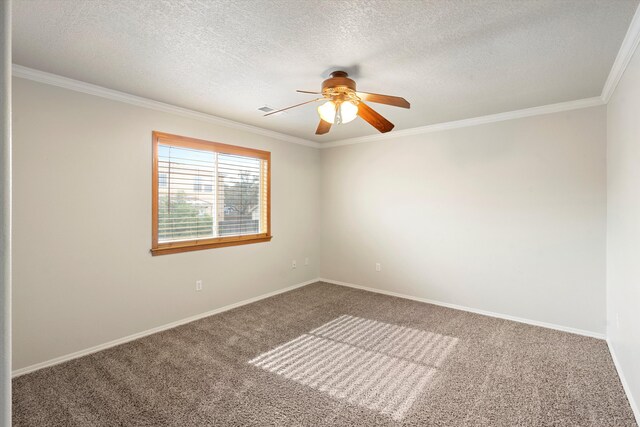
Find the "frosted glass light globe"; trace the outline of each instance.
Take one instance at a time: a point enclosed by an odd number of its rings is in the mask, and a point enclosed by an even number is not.
[[[340,104],[340,115],[342,119],[339,124],[343,124],[351,122],[357,117],[358,107],[353,103],[349,101],[345,101]],[[336,120],[336,105],[333,101],[329,101],[319,106],[317,110],[321,119],[329,123],[334,124]]]
[[[318,113],[321,119],[329,123],[333,124],[335,119],[336,111],[335,103],[331,101],[328,101],[317,108]]]
[[[342,119],[342,123],[348,123],[354,120],[357,116],[358,111],[358,107],[353,103],[348,101],[342,103],[340,107]]]

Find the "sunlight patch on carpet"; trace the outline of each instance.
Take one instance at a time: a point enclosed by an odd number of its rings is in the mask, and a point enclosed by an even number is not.
[[[432,379],[438,368],[457,343],[457,338],[420,330],[347,315],[343,315],[295,339],[277,347],[249,361],[253,365],[326,393],[335,398],[344,400],[390,416],[396,420],[401,420]]]

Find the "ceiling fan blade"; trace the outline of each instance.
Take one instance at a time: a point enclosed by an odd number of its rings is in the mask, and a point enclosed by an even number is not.
[[[317,135],[321,135],[325,134],[329,132],[332,125],[332,124],[320,119],[316,132]]]
[[[264,114],[265,117],[271,115],[287,110],[300,106],[310,103],[314,102],[325,99],[323,98],[318,98],[316,99],[315,99],[298,104],[288,107],[278,110],[270,112],[266,114]]]
[[[385,118],[363,102],[361,101],[358,105],[358,115],[382,133],[385,133],[390,131],[394,128],[394,124],[390,122]]]
[[[322,92],[312,91],[296,90],[296,92],[310,94],[322,94]]]
[[[410,103],[402,97],[392,96],[372,93],[362,92],[356,92],[357,96],[366,101],[377,103],[385,104],[398,107],[410,109]]]

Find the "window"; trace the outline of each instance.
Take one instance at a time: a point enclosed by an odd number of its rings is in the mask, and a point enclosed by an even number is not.
[[[270,223],[270,152],[262,151],[157,132],[153,132],[152,218],[153,228],[152,254],[156,255],[267,241],[271,240]]]

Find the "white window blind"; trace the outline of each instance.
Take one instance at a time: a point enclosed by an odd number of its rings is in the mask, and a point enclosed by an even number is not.
[[[157,153],[158,180],[157,227],[158,243],[163,243],[237,236],[248,236],[267,232],[268,199],[267,186],[268,161],[260,158],[158,143]]]

